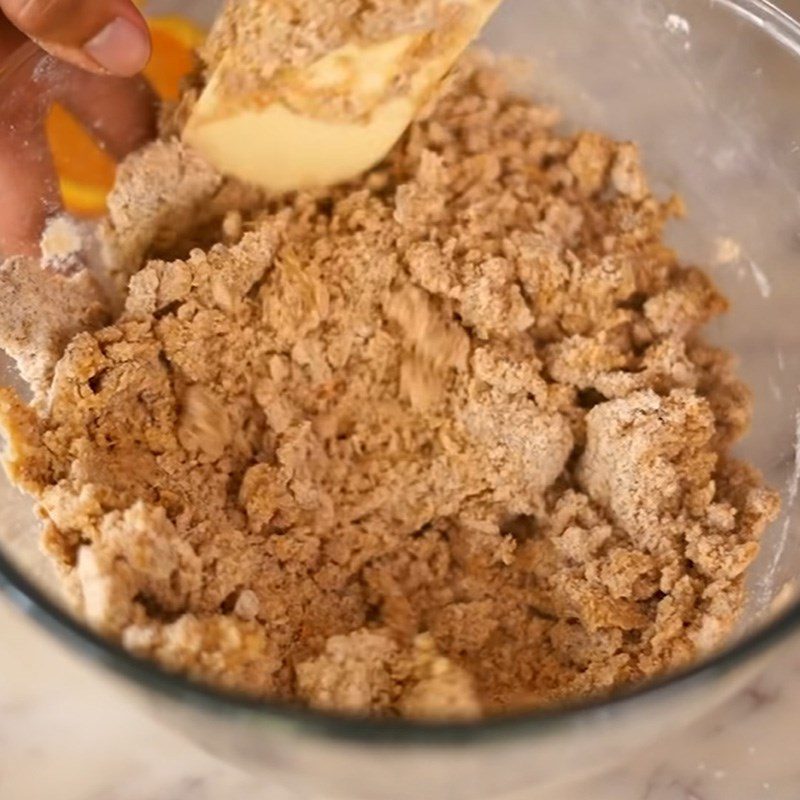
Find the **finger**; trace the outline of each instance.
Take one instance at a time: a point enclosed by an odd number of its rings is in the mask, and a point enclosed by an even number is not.
[[[43,54],[30,44],[15,57],[14,66],[3,79],[0,95],[0,257],[15,254],[37,255],[40,236],[47,219],[61,209],[59,187],[51,159],[43,122],[52,103],[57,100],[77,116],[114,159],[119,160],[155,136],[156,103],[155,94],[143,78],[124,79],[90,74],[78,68]]]
[[[12,255],[37,255],[38,241],[46,219],[60,208],[59,189],[41,121],[46,108],[45,101],[30,89],[33,72],[40,61],[32,45],[29,57],[19,62],[12,72],[3,77],[2,112],[0,116],[0,257]]]
[[[59,101],[80,120],[97,141],[106,147],[112,157],[119,160],[154,137],[157,112],[157,96],[144,78],[122,78],[88,73],[72,65],[47,59],[51,62],[49,67],[36,70],[33,88],[39,95],[45,95],[52,101]]]
[[[39,240],[47,219],[60,209],[60,193],[44,135],[41,130],[34,133],[28,140],[27,154],[23,158],[12,150],[3,133],[0,133],[0,259],[13,255],[37,255],[39,251]]]
[[[24,35],[17,29],[4,17],[0,13],[0,65],[18,48],[24,43],[25,39]]]
[[[131,76],[141,71],[149,59],[151,50],[149,33],[144,19],[130,0],[0,0],[0,8],[16,27],[54,55],[90,71],[121,76]]]
[[[52,102],[59,101],[75,114],[116,159],[120,159],[153,137],[155,132],[156,103],[154,94],[143,78],[125,79],[94,75],[45,55],[28,44],[29,58],[14,60],[17,65],[4,77],[0,99],[0,257],[15,254],[37,254],[40,235],[48,218],[59,211],[61,206],[58,182],[51,159],[43,123]]]
[[[157,99],[149,84],[142,78],[126,79],[98,76],[86,73],[82,73],[67,83],[59,99],[75,116],[79,118],[96,140],[100,142],[115,160],[119,160],[154,138],[156,133]]]

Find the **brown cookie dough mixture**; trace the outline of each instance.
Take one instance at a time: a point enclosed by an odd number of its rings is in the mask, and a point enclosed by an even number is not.
[[[726,354],[699,339],[699,329],[727,305],[702,271],[682,265],[662,241],[662,226],[681,206],[651,197],[636,148],[592,133],[564,137],[552,131],[558,115],[508,92],[500,69],[472,58],[463,63],[437,102],[382,165],[354,185],[272,201],[222,178],[168,134],[125,162],[112,197],[104,239],[116,279],[130,283],[123,310],[109,309],[105,328],[99,290],[86,274],[55,274],[26,259],[11,259],[2,266],[0,335],[37,391],[31,407],[9,390],[0,395],[0,417],[10,439],[6,465],[14,481],[36,497],[45,526],[44,541],[83,617],[129,649],[195,678],[256,695],[360,713],[434,718],[471,716],[540,706],[613,689],[683,665],[722,643],[743,603],[743,577],[778,503],[753,469],[727,455],[748,424],[749,399]]]

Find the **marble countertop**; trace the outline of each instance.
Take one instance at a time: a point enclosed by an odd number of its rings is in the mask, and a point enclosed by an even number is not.
[[[93,666],[83,662],[0,598],[0,797],[4,800],[265,800],[292,800],[291,795],[220,762],[157,723]],[[622,772],[611,773],[558,795],[556,800],[797,800],[800,796],[800,760],[797,753],[797,721],[800,716],[800,639],[793,648],[771,660],[763,676],[733,700],[668,743],[643,753]]]

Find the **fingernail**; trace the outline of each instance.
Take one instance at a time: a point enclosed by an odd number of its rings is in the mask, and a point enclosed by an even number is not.
[[[141,27],[122,17],[117,17],[88,42],[84,46],[84,51],[103,68],[113,75],[126,77],[135,75],[145,67],[150,57],[151,49],[149,39]]]

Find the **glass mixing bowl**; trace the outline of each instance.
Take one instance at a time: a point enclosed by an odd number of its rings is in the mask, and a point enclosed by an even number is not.
[[[102,669],[119,675],[121,687],[142,697],[156,714],[217,754],[256,773],[330,795],[371,798],[486,798],[562,785],[594,770],[628,762],[635,752],[721,703],[761,668],[765,656],[790,645],[800,630],[800,610],[792,584],[800,568],[800,514],[796,506],[800,468],[800,326],[796,321],[800,289],[800,26],[766,0],[507,0],[484,37],[493,50],[526,56],[535,63],[532,91],[564,109],[569,126],[586,126],[639,142],[659,193],[679,192],[686,201],[690,216],[670,229],[672,241],[686,259],[712,265],[722,243],[735,258],[708,268],[733,302],[733,312],[713,329],[712,338],[739,353],[742,374],[755,391],[756,412],[751,435],[740,445],[739,454],[757,465],[783,496],[783,513],[767,534],[760,558],[750,575],[750,602],[738,634],[726,650],[689,670],[614,697],[555,710],[464,724],[423,724],[352,719],[253,701],[190,683],[139,660],[88,630],[64,608],[48,565],[36,548],[37,525],[29,500],[0,480],[0,584],[31,617]],[[36,132],[50,101],[77,77],[47,58],[29,52],[7,65],[0,77],[0,145],[13,148],[18,175],[43,174]],[[207,25],[215,3],[150,2],[149,14],[181,13]],[[17,376],[7,360],[0,367],[0,381],[15,384]],[[35,202],[45,202],[54,187],[42,185]],[[0,183],[0,205],[8,201],[8,184]],[[31,98],[31,81],[39,87],[38,101]]]

